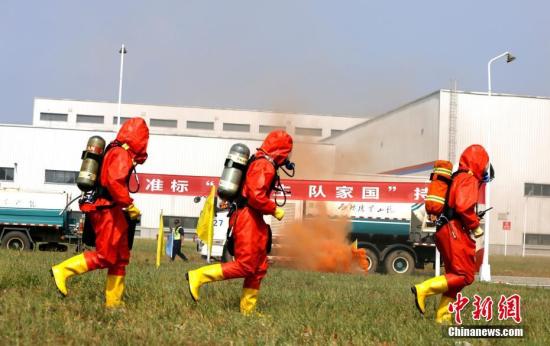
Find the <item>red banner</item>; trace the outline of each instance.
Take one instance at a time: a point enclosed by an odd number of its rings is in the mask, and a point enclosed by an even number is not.
[[[308,180],[281,180],[287,195],[287,199],[292,200],[331,201],[352,202],[416,203],[422,203],[426,197],[427,189],[427,183],[399,182],[370,182],[348,181]],[[218,185],[219,177],[149,174],[138,174],[140,185],[140,193],[189,196],[206,196],[209,192],[212,185]],[[132,187],[136,188],[132,178]]]

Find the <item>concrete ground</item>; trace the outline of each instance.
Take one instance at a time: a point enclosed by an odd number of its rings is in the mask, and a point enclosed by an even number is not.
[[[491,282],[495,283],[499,283],[511,285],[533,287],[540,287],[550,289],[550,278],[546,277],[530,277],[508,276],[492,276]],[[475,278],[478,279],[478,277]]]

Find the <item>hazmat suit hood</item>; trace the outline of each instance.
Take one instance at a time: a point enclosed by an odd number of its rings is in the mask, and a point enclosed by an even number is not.
[[[147,148],[149,136],[149,130],[144,119],[139,117],[134,117],[124,122],[117,135],[116,140],[122,144],[126,143],[129,147],[128,151],[132,154],[132,157],[135,162],[140,164],[144,163],[147,158]]]
[[[459,169],[464,170],[471,171],[476,178],[481,181],[486,170],[489,162],[489,158],[488,154],[484,148],[480,145],[475,144],[470,146],[465,149],[460,158]]]
[[[269,133],[265,139],[262,145],[256,154],[257,157],[267,155],[273,159],[277,166],[281,166],[285,161],[288,157],[292,150],[293,144],[293,139],[286,131],[282,130],[276,130]]]

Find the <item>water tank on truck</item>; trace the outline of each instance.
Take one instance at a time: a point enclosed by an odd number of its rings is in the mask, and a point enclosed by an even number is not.
[[[358,242],[358,247],[366,249],[370,265],[369,272],[377,271],[389,274],[411,274],[416,269],[424,268],[425,263],[433,263],[435,259],[435,245],[433,239],[433,234],[435,230],[432,225],[426,222],[425,212],[423,212],[423,204],[416,204],[412,206],[410,219],[358,218],[351,218],[350,240]]]

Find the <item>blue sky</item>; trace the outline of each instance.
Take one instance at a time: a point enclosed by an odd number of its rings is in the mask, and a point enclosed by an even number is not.
[[[33,97],[45,97],[113,101],[117,100],[120,44],[125,43],[129,51],[125,58],[124,102],[152,104],[269,110],[337,115],[372,116],[441,88],[450,88],[451,79],[456,79],[460,90],[487,91],[486,64],[491,57],[510,49],[519,59],[507,66],[502,60],[493,65],[493,91],[498,92],[550,96],[550,1],[329,1],[282,0],[274,1],[57,1],[20,1],[2,0],[0,8],[1,123],[31,123]]]

